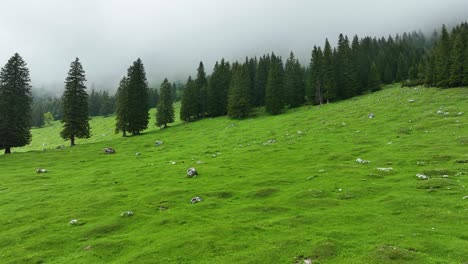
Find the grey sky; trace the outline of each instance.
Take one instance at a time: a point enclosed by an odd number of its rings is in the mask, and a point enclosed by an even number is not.
[[[183,80],[190,75],[195,76],[199,61],[204,61],[207,72],[211,72],[214,62],[223,57],[230,61],[241,60],[247,56],[258,56],[272,51],[285,57],[292,50],[304,62],[308,62],[313,45],[322,45],[326,36],[335,45],[338,34],[382,36],[421,29],[428,30],[440,27],[441,23],[452,24],[468,20],[468,0],[326,0],[290,0],[286,1],[266,0],[126,0],[2,0],[0,8],[0,63],[2,67],[15,52],[20,53],[29,66],[33,86],[61,90],[71,61],[79,56],[87,75],[89,88],[93,82],[100,89],[115,90],[121,77],[125,75],[128,67],[139,56],[145,65],[149,81],[154,84],[166,76],[171,80]]]

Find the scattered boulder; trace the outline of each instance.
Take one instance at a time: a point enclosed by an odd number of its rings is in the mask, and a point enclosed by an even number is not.
[[[73,219],[69,221],[69,224],[72,225],[77,225],[78,223],[78,219]]]
[[[199,160],[195,163],[198,164],[204,164],[204,162],[200,160]]]
[[[389,168],[377,168],[377,170],[385,172],[389,172],[393,170],[393,168],[391,167],[387,167]]]
[[[163,143],[163,141],[158,140],[156,141],[155,142],[155,146],[161,146]]]
[[[198,203],[199,202],[203,201],[203,199],[197,196],[198,197],[194,197],[191,199],[191,203],[194,204]]]
[[[121,217],[130,217],[134,215],[135,214],[131,211],[126,211],[121,213]]]
[[[115,154],[115,150],[113,148],[107,147],[109,148],[104,148],[103,150],[104,154]]]
[[[464,114],[464,112],[458,112],[459,117],[460,116]]]
[[[142,154],[140,152],[136,152],[135,154],[136,156],[140,156]]]
[[[468,196],[465,196],[461,199],[468,199]]]
[[[410,100],[407,101],[411,103],[415,102],[415,100],[414,99],[410,99]]]
[[[371,112],[368,116],[369,119],[373,119],[375,116],[376,115],[372,113]]]
[[[36,168],[36,173],[44,173],[49,172],[47,170],[42,168],[38,168],[37,170]]]
[[[416,174],[416,178],[417,177],[422,180],[426,180],[430,178],[429,177],[423,174]]]
[[[456,160],[456,163],[468,163],[468,160],[464,159],[466,160]]]
[[[55,148],[57,149],[63,149],[66,147],[64,145],[60,145]]]
[[[189,168],[187,170],[187,175],[189,178],[196,177],[198,174],[197,170],[193,167]]]
[[[177,163],[174,161],[169,162],[173,165],[175,165]]]
[[[357,157],[356,162],[363,164],[369,164],[370,162],[371,161],[360,159],[362,158],[358,158]]]

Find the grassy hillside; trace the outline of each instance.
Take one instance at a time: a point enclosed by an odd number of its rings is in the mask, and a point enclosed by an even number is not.
[[[308,257],[318,263],[468,263],[468,197],[468,176],[467,164],[456,161],[468,160],[468,92],[466,88],[449,89],[401,88],[395,86],[376,93],[333,104],[295,109],[278,116],[257,115],[242,121],[225,118],[208,119],[193,123],[179,123],[162,131],[153,126],[142,136],[123,138],[113,134],[114,118],[94,118],[92,124],[94,137],[72,148],[54,149],[63,143],[57,136],[58,125],[33,131],[34,139],[32,145],[22,150],[36,150],[0,156],[0,255],[3,263],[294,263]],[[195,166],[201,175],[195,178],[185,178],[186,168]],[[102,153],[103,147],[114,147],[117,153],[109,156]],[[205,200],[197,204],[190,204],[190,198],[198,195]],[[132,217],[120,217],[121,213],[128,210],[135,212]],[[425,174],[431,179],[419,180],[415,174]],[[46,168],[48,173],[36,174],[36,168]],[[356,163],[357,158],[370,160],[369,164]],[[165,141],[161,147],[154,146],[156,140]],[[70,219],[78,219],[78,225],[69,225]],[[388,172],[377,170],[382,167],[393,168]],[[375,113],[375,119],[368,118],[369,113]]]

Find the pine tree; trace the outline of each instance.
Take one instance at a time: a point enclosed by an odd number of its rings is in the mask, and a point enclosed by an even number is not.
[[[149,108],[148,87],[145,70],[142,61],[138,58],[128,70],[127,78],[128,82],[128,124],[127,131],[131,132],[133,136],[134,135],[138,135],[142,131],[146,129],[148,125],[149,119]]]
[[[327,38],[326,40],[323,53],[323,68],[322,72],[323,76],[323,100],[327,102],[335,100],[337,96],[337,90],[336,85],[335,72],[333,60],[333,54],[329,43]]]
[[[250,78],[249,73],[248,64],[241,65],[236,62],[232,68],[232,76],[229,89],[228,100],[228,116],[234,118],[243,118],[248,116],[250,112],[251,107],[250,102]]]
[[[190,75],[189,77],[185,87],[181,101],[181,105],[180,116],[181,120],[186,121],[188,122],[197,120],[199,117],[199,113],[198,94],[196,88],[195,82],[192,79]]]
[[[449,79],[449,84],[451,87],[455,87],[463,85],[463,81],[464,55],[464,51],[466,48],[464,47],[463,38],[462,34],[457,34],[454,38],[453,44],[450,53],[450,65],[449,74],[450,72]]]
[[[255,78],[254,90],[253,95],[252,101],[254,106],[263,106],[265,103],[265,95],[266,85],[268,77],[268,73],[270,65],[270,56],[268,55],[263,55],[259,60],[257,67]]]
[[[256,57],[254,58],[249,58],[251,59],[246,58],[246,63],[249,76],[250,79],[249,84],[250,82],[249,92],[250,104],[253,105],[255,104],[255,99],[254,97],[256,92],[255,89],[255,84],[256,74],[258,62]]]
[[[118,88],[116,96],[116,126],[115,133],[123,132],[121,134],[125,137],[128,130],[129,119],[128,114],[129,110],[128,97],[128,81],[127,77],[123,77]]]
[[[309,68],[309,78],[310,86],[307,91],[307,97],[309,102],[321,104],[323,103],[323,54],[321,48],[314,46],[312,54],[311,62]]]
[[[368,80],[368,86],[371,91],[377,91],[381,89],[381,81],[380,77],[379,72],[375,63],[372,63],[369,73]]]
[[[62,97],[63,105],[63,117],[61,121],[63,124],[63,129],[60,134],[63,139],[70,140],[71,146],[75,146],[75,138],[90,138],[90,131],[88,111],[88,95],[85,91],[86,87],[84,84],[85,80],[85,73],[81,64],[77,57],[71,64],[65,83],[65,90]]]
[[[425,72],[425,77],[424,82],[426,86],[434,86],[434,81],[435,61],[434,56],[432,53],[428,55],[426,63]]]
[[[160,127],[162,126],[166,128],[168,123],[173,123],[174,121],[174,111],[172,98],[171,91],[171,85],[166,78],[161,85],[160,90],[160,100],[157,106],[156,121],[156,125]]]
[[[292,51],[289,57],[286,62],[285,67],[284,87],[285,97],[285,103],[292,108],[297,107],[301,105],[305,102],[305,85],[303,76],[304,74],[301,66],[298,60],[297,60],[294,55]]]
[[[450,60],[450,42],[449,35],[444,24],[441,33],[441,37],[436,46],[434,50],[435,59],[434,80],[435,85],[441,87],[448,87],[449,83],[448,78],[449,80]]]
[[[99,115],[106,117],[112,113],[113,113],[113,111],[111,99],[108,92],[107,91],[103,91],[101,97],[101,102],[99,111]]]
[[[283,64],[281,58],[276,56],[272,53],[270,68],[268,73],[268,77],[266,85],[265,100],[266,111],[271,114],[276,115],[281,113],[284,107],[284,89],[283,85],[284,75]]]
[[[198,99],[198,108],[199,112],[198,114],[200,118],[202,118],[206,116],[207,110],[207,83],[208,85],[206,74],[204,68],[203,62],[200,62],[199,66],[197,70],[197,77],[195,80],[195,86]]]
[[[156,107],[159,101],[159,94],[158,89],[154,88],[150,88],[148,91],[149,103],[149,107],[152,108]]]
[[[209,80],[208,87],[208,91],[207,106],[208,114],[213,117],[225,115],[227,114],[227,103],[228,91],[230,82],[231,74],[230,65],[223,58],[219,64],[217,61],[214,67],[213,72]]]
[[[5,154],[11,153],[11,148],[25,146],[31,141],[31,135],[30,131],[31,125],[31,109],[32,97],[29,72],[26,64],[17,52],[8,61],[6,65],[1,69],[0,76],[0,149],[4,149]]]

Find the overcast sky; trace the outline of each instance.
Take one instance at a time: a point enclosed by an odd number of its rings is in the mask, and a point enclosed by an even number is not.
[[[326,36],[335,45],[339,33],[354,35],[386,36],[420,29],[424,31],[439,28],[442,23],[450,25],[468,20],[468,0],[462,0],[290,0],[145,0],[1,0],[0,11],[0,63],[2,67],[15,52],[19,53],[28,64],[33,85],[61,91],[71,61],[79,57],[86,72],[88,88],[94,83],[97,88],[114,91],[130,64],[139,57],[143,60],[150,84],[155,84],[167,76],[171,81],[184,80],[190,75],[195,76],[199,60],[204,62],[207,72],[211,72],[215,61],[224,57],[230,61],[241,60],[247,56],[258,56],[272,51],[285,57],[292,49],[302,62],[308,62],[313,45],[322,45]]]

